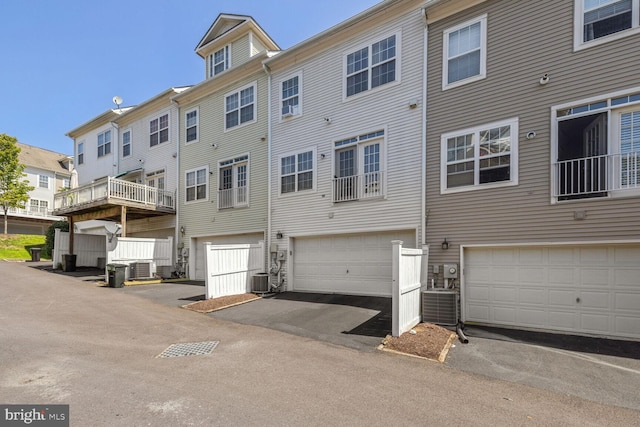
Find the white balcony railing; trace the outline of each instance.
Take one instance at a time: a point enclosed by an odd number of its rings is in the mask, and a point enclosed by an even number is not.
[[[171,209],[175,209],[175,196],[173,192],[159,189],[145,185],[117,179],[110,176],[87,185],[56,194],[54,197],[54,211],[77,207],[101,200],[118,200],[135,203],[143,205]]]
[[[338,178],[333,178],[333,202],[341,202],[366,199],[383,197],[385,195],[384,180],[384,171],[378,171],[361,175],[356,175]]]
[[[633,153],[603,155],[577,159],[573,159],[559,162],[553,164],[554,182],[554,197],[564,198],[597,197],[604,195],[610,191],[622,191],[640,188],[640,153],[632,152]]]
[[[222,190],[218,190],[218,209],[223,209],[239,207],[243,207],[248,205],[247,188],[245,185],[244,187],[240,187]]]
[[[51,211],[46,208],[38,208],[32,207],[20,208],[10,207],[8,210],[8,214],[11,215],[34,217],[53,219],[62,219],[62,217],[58,217],[54,215]]]

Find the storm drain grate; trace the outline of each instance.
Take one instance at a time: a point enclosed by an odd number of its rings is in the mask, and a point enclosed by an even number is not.
[[[210,354],[215,349],[219,342],[220,341],[210,341],[206,342],[186,343],[173,344],[166,349],[156,357],[161,358],[189,356]]]

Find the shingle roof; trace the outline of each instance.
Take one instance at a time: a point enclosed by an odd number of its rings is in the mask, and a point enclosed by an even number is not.
[[[19,162],[25,165],[62,174],[70,174],[70,170],[67,168],[69,156],[64,154],[21,143],[17,143],[17,144],[21,150],[19,154]]]

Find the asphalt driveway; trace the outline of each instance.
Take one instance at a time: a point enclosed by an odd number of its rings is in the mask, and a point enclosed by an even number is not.
[[[445,365],[455,370],[549,390],[590,400],[640,410],[640,398],[636,387],[640,382],[640,343],[633,342],[468,326],[465,331],[470,343],[462,344],[458,340],[449,352]],[[391,305],[389,299],[335,295],[295,293],[291,292],[268,297],[205,315],[212,318],[247,325],[252,325],[372,353],[391,329]],[[120,289],[105,288],[105,292],[119,292],[138,296],[168,306],[181,306],[204,298],[204,282],[188,282],[133,286]]]

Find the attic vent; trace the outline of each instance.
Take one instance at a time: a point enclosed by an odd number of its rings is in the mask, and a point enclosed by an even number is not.
[[[130,264],[130,279],[143,279],[151,277],[151,263],[147,262],[139,262]]]
[[[422,314],[423,322],[427,322],[442,325],[456,325],[458,320],[457,292],[448,290],[431,290],[422,292]]]

